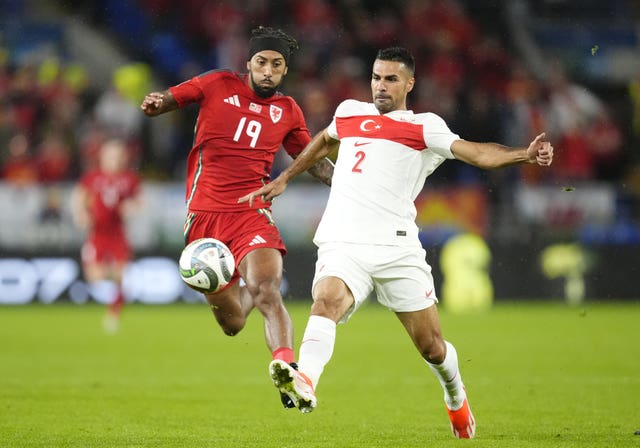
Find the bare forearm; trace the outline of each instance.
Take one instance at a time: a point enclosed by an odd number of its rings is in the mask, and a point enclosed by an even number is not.
[[[491,169],[503,167],[521,163],[529,162],[526,148],[513,148],[494,143],[480,143],[461,140],[457,140],[451,147],[452,151],[457,159],[477,167],[485,169]]]
[[[324,183],[330,187],[333,174],[334,169],[334,165],[331,160],[325,157],[317,162],[317,163],[307,170],[310,174]]]
[[[478,145],[477,159],[475,165],[481,168],[488,169],[492,169],[505,167],[517,164],[526,163],[530,162],[527,153],[527,149],[522,147],[514,148],[494,143],[483,143]]]
[[[290,166],[281,173],[279,177],[282,177],[285,182],[289,182],[293,178],[304,171],[309,170],[319,161],[327,156],[329,152],[328,135],[326,135],[326,131],[322,131],[315,136],[307,146],[294,160]],[[327,168],[321,165],[321,166],[315,170],[325,170],[324,175],[326,175]],[[323,178],[316,176],[317,177],[324,181]],[[331,168],[331,173],[333,172]]]
[[[535,163],[541,166],[551,166],[553,159],[553,147],[549,141],[545,140],[545,133],[543,132],[535,137],[528,147],[522,147],[514,148],[494,143],[480,143],[463,140],[457,140],[452,143],[451,150],[457,159],[475,166],[486,169],[498,168],[523,163]]]
[[[335,142],[324,130],[315,136],[306,147],[282,173],[271,182],[264,185],[260,188],[238,199],[238,203],[249,203],[249,207],[253,207],[253,201],[255,197],[261,196],[263,201],[269,201],[282,193],[285,189],[290,180],[299,174],[313,167],[317,162],[326,157],[329,153],[331,148],[328,142]],[[314,168],[320,179],[327,179],[324,181],[330,184],[329,172],[333,173],[333,167],[329,160],[326,159]]]

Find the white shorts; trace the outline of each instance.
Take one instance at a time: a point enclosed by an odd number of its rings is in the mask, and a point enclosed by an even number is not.
[[[340,243],[324,243],[319,246],[312,291],[319,280],[330,276],[340,278],[347,285],[354,297],[355,303],[339,321],[345,323],[367,298],[375,290],[378,302],[395,312],[407,312],[418,311],[429,307],[438,302],[435,292],[433,279],[430,266],[426,261],[426,252],[420,247],[405,247]]]

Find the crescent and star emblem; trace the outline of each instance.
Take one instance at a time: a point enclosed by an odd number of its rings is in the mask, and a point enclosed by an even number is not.
[[[363,121],[362,121],[360,125],[360,129],[364,132],[369,132],[380,128],[380,125],[377,125],[375,121],[371,119],[367,119]],[[372,126],[367,126],[372,123],[374,125]]]

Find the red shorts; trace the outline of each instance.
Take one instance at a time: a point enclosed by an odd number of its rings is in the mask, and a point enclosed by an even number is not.
[[[273,220],[269,208],[251,209],[240,212],[220,212],[190,211],[187,217],[184,230],[185,245],[199,238],[211,237],[220,240],[228,246],[235,258],[236,268],[242,260],[251,250],[262,248],[273,248],[279,250],[284,257],[286,253],[286,248],[279,232]],[[239,278],[237,269],[233,277],[232,282]]]
[[[81,254],[82,262],[86,264],[99,263],[124,263],[130,260],[131,256],[131,251],[126,238],[119,236],[111,236],[90,235],[81,248]]]

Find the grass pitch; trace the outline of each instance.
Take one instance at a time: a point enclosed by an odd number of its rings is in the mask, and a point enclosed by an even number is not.
[[[100,324],[104,309],[95,305],[78,306],[61,304],[0,308],[0,446],[5,447],[358,447],[614,447],[640,447],[640,391],[640,304],[590,304],[574,308],[559,304],[498,303],[490,312],[477,315],[441,314],[445,337],[457,345],[462,373],[477,422],[477,438],[471,441],[457,441],[451,436],[439,384],[419,357],[394,314],[375,304],[363,307],[347,325],[339,326],[336,351],[318,386],[319,407],[310,415],[283,409],[266,370],[270,357],[263,340],[261,317],[255,311],[243,332],[232,339],[223,335],[205,305],[128,306],[119,334],[105,335]],[[288,303],[300,341],[306,321],[309,301]]]

